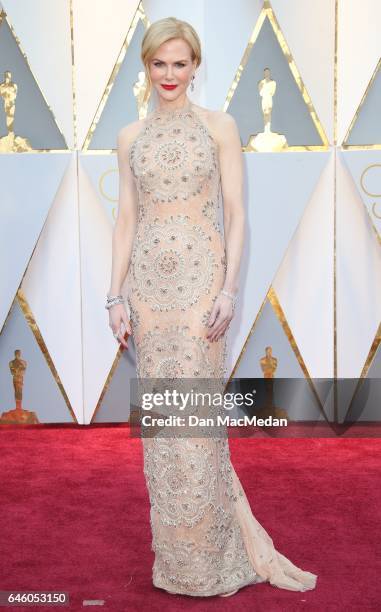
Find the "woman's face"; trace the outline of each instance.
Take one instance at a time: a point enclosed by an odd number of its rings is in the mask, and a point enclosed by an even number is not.
[[[187,42],[180,38],[168,40],[157,49],[149,64],[150,76],[153,86],[158,93],[159,97],[167,101],[171,101],[184,96],[195,70],[196,62],[192,62],[191,55],[191,49]],[[165,85],[170,85],[170,88],[166,88]]]

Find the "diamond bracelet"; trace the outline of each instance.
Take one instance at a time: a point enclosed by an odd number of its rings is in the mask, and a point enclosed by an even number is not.
[[[105,307],[106,309],[110,309],[113,305],[120,304],[125,302],[124,296],[120,294],[116,296],[107,296],[106,304]]]
[[[234,308],[236,304],[237,296],[233,294],[228,292],[227,290],[223,289],[219,292],[222,294],[230,298],[232,301],[233,308]]]

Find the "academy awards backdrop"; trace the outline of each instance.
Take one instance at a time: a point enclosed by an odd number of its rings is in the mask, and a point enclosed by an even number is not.
[[[381,284],[381,144],[380,3],[376,0],[234,0],[196,0],[192,2],[113,0],[1,0],[0,20],[0,422],[4,424],[127,422],[130,417],[130,384],[136,373],[133,341],[128,351],[121,351],[111,335],[104,303],[110,280],[112,231],[118,203],[117,133],[125,124],[145,116],[152,106],[141,103],[146,85],[140,54],[141,41],[148,24],[168,14],[190,21],[201,36],[204,56],[190,98],[199,105],[230,112],[239,127],[244,159],[247,224],[237,310],[229,332],[228,370],[231,378],[261,377],[298,380],[298,395],[283,395],[276,408],[292,422],[366,423],[379,421],[381,354],[380,344]]]

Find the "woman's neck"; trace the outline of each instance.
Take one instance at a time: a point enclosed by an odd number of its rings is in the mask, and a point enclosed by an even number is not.
[[[166,103],[158,103],[158,104],[155,109],[155,112],[172,112],[186,110],[190,108],[191,107],[191,103],[189,99],[185,97],[185,102],[184,102],[180,105],[176,104],[176,100],[174,103],[170,104],[166,101]]]

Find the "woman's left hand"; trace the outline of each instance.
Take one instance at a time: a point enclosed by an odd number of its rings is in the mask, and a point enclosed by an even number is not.
[[[234,310],[232,301],[229,297],[219,293],[216,300],[215,300],[209,320],[209,329],[206,336],[210,341],[216,341],[224,334],[234,315]]]

